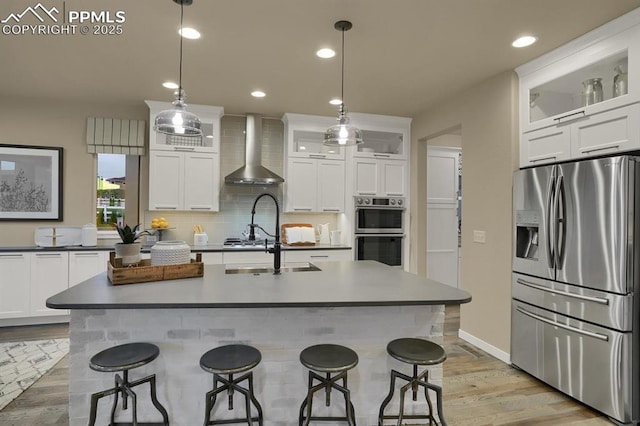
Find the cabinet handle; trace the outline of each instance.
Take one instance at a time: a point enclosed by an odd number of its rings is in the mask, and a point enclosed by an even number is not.
[[[312,211],[312,209],[310,208],[295,208],[292,210],[297,211]]]
[[[362,195],[376,195],[376,194],[374,191],[373,193],[367,192],[360,192],[357,194]]]
[[[80,257],[97,257],[100,255],[96,252],[90,252],[88,253],[73,253],[73,256]]]
[[[572,113],[553,119],[559,123],[563,120],[563,119],[571,117],[582,114],[582,117],[586,116],[586,114],[584,110],[580,111],[579,111]],[[579,117],[574,117],[577,118],[581,118]]]
[[[211,207],[190,207],[191,210],[211,210]]]
[[[0,257],[3,258],[21,258],[24,256],[21,254],[0,254]]]
[[[338,209],[330,209],[324,208],[323,211],[328,212],[339,212],[342,210]]]
[[[581,152],[586,154],[594,152],[606,150],[611,149],[619,149],[619,144],[613,144],[615,145],[611,145],[604,147],[600,147],[587,150],[582,150]]]
[[[386,154],[373,153],[374,157],[388,158],[392,155]]]
[[[309,157],[312,158],[318,158],[322,159],[326,158],[326,155],[318,154],[309,154]]]
[[[174,150],[177,151],[195,151],[195,147],[180,147],[174,146]]]
[[[314,258],[327,258],[330,256],[326,255],[312,255],[309,257]]]
[[[168,206],[156,206],[155,208],[159,210],[176,210],[177,208],[178,207]]]
[[[535,163],[540,161],[551,160],[558,158],[554,155],[554,156],[543,157],[534,159],[530,159],[529,162],[531,163]]]
[[[44,257],[42,258],[48,257],[52,258],[57,257],[61,257],[61,254],[57,253],[36,253],[36,257]]]
[[[385,195],[392,196],[402,196],[405,194],[401,193],[388,193]]]

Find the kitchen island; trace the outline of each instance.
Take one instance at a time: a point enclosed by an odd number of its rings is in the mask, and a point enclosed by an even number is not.
[[[159,399],[168,410],[172,425],[186,426],[201,424],[204,416],[204,395],[212,386],[212,376],[199,368],[199,357],[212,347],[232,343],[249,343],[262,351],[262,361],[254,370],[255,392],[264,409],[266,425],[297,424],[298,409],[306,392],[307,371],[299,362],[299,352],[309,345],[321,343],[342,344],[356,350],[360,359],[359,365],[349,372],[349,382],[358,424],[376,425],[379,405],[388,391],[389,369],[394,368],[406,372],[409,367],[387,357],[386,346],[390,340],[400,337],[422,337],[441,342],[444,322],[444,305],[465,303],[471,300],[469,293],[375,262],[318,262],[319,271],[284,272],[280,275],[265,274],[226,273],[224,265],[205,265],[204,277],[178,280],[112,286],[105,272],[48,299],[47,307],[59,309],[71,309],[69,385],[70,399],[70,426],[87,424],[90,393],[113,386],[113,375],[93,371],[88,368],[89,358],[104,348],[134,341],[146,341],[159,345],[161,353],[155,361],[132,372],[132,378],[156,372],[158,379]],[[157,414],[149,405],[147,392],[140,391],[139,419],[150,421],[157,419]],[[216,407],[217,416],[229,417],[244,412],[228,413],[224,399]],[[430,375],[434,382],[441,382],[442,366],[436,366]],[[106,400],[98,411],[99,419],[106,419],[110,412]],[[337,396],[328,412],[341,408],[342,402]],[[322,411],[326,407],[320,402],[313,406]],[[120,418],[126,420],[130,412]]]

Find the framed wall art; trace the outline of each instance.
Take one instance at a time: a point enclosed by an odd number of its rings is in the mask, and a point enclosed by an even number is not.
[[[0,144],[0,220],[49,220],[62,221],[63,215],[62,181],[63,177],[63,147],[48,147]]]

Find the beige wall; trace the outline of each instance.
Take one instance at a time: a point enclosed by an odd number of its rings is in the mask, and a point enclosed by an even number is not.
[[[414,272],[425,274],[426,241],[426,138],[436,136],[461,126],[463,159],[462,260],[462,288],[471,293],[473,300],[461,308],[461,330],[505,352],[510,352],[510,286],[512,226],[511,207],[512,172],[517,168],[517,78],[514,72],[510,71],[496,76],[415,117],[412,123],[411,200],[412,233],[411,238],[411,265]],[[473,242],[473,229],[486,231],[486,244]]]
[[[34,229],[39,226],[81,226],[87,223],[95,223],[94,191],[95,181],[95,163],[93,154],[86,153],[86,119],[91,116],[148,120],[148,109],[142,101],[139,106],[131,106],[62,102],[34,99],[11,98],[3,97],[0,101],[0,144],[14,144],[63,147],[63,221],[0,221],[0,246],[26,246],[34,244]]]

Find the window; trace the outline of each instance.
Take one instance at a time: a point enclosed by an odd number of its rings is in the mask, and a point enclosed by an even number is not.
[[[95,154],[97,159],[96,194],[96,224],[99,231],[113,231],[113,224],[128,224],[133,227],[139,222],[138,190],[139,186],[139,156],[120,154],[99,154]]]

